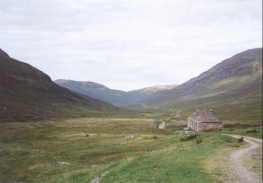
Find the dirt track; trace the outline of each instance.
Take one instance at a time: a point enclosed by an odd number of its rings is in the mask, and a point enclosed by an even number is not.
[[[242,157],[243,157],[247,154],[253,150],[258,149],[260,149],[262,152],[262,139],[258,139],[250,137],[244,137],[244,141],[245,141],[251,145],[251,146],[237,150],[232,153],[231,154],[229,159],[231,167],[231,173],[232,177],[235,177],[235,182],[242,183],[262,183],[262,177],[261,177],[255,173],[250,171],[249,170],[247,167],[242,164]],[[236,138],[240,138],[242,136],[236,135],[229,135]]]

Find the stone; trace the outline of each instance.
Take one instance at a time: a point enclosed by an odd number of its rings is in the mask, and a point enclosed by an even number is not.
[[[121,145],[127,144],[126,143],[126,142],[122,142]]]
[[[105,177],[108,172],[107,170],[106,172],[105,172],[99,176],[93,179],[90,183],[100,183],[101,180]]]
[[[183,130],[179,132],[180,137],[181,136],[186,135],[185,130],[184,132]]]
[[[134,137],[134,135],[128,135],[130,136],[126,136],[125,139],[133,139]]]
[[[68,162],[58,162],[59,165],[70,165],[70,163]]]
[[[100,166],[96,164],[97,165],[92,165],[91,168],[96,168]]]
[[[259,155],[254,155],[253,158],[255,159],[262,160],[262,157],[258,156]]]

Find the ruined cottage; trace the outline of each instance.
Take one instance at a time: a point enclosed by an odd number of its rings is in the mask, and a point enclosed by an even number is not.
[[[189,117],[188,116],[187,122],[187,126],[192,129],[196,131],[200,131],[212,129],[223,129],[223,123],[217,119],[213,113],[213,109],[207,110],[208,109],[200,110],[197,108],[195,112]]]

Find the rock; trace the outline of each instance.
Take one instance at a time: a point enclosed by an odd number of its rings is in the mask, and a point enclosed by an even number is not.
[[[126,142],[122,142],[121,145],[127,144],[126,143]]]
[[[142,138],[138,138],[137,141],[143,140],[142,139]]]
[[[259,155],[254,155],[253,158],[255,159],[262,160],[262,157],[258,156]]]
[[[186,135],[185,130],[184,132],[183,130],[179,132],[179,136],[181,136]]]
[[[104,175],[105,177],[106,175],[108,172],[109,171],[105,172],[99,176],[93,179],[90,183],[101,183],[99,182],[103,179]]]
[[[128,135],[130,136],[126,136],[125,139],[133,139],[134,137],[134,135]]]
[[[99,167],[99,165],[92,165],[91,168],[95,168]]]
[[[69,165],[71,163],[67,162],[58,162],[59,165]]]

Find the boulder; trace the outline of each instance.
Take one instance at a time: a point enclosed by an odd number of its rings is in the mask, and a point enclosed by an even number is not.
[[[128,135],[130,136],[126,136],[125,139],[133,139],[134,137],[134,135]]]

